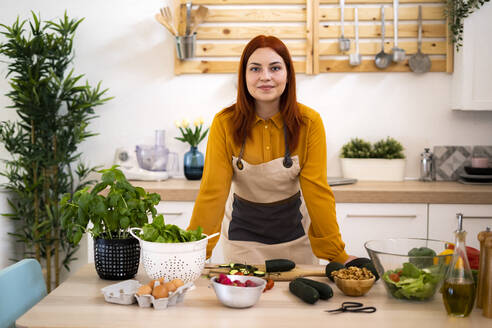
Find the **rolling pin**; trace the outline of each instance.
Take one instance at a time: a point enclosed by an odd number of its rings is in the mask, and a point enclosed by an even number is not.
[[[482,295],[483,315],[488,318],[492,318],[492,237],[487,237],[484,242],[484,246],[486,257],[484,255],[484,261],[485,261],[484,265],[485,273],[483,283]]]
[[[482,308],[483,289],[485,270],[485,258],[487,258],[487,254],[484,245],[487,237],[492,237],[492,232],[488,227],[487,230],[480,232],[477,237],[480,244],[480,248],[479,269],[479,274],[477,292],[477,307]]]

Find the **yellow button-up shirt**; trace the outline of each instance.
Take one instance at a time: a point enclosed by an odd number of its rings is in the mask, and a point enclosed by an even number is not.
[[[343,262],[347,260],[348,256],[344,250],[344,244],[341,238],[336,218],[334,195],[327,181],[326,146],[326,139],[323,123],[319,114],[307,106],[299,104],[303,124],[300,125],[298,148],[291,152],[291,156],[298,156],[301,169],[299,179],[302,192],[311,221],[308,234],[313,252],[317,257],[331,261]],[[216,115],[211,125],[205,159],[204,170],[199,193],[196,200],[189,228],[195,229],[200,225],[206,234],[210,234],[220,231],[233,175],[232,156],[238,157],[242,145],[234,144],[232,128],[230,121],[231,114],[223,110]],[[264,163],[283,156],[285,150],[283,124],[282,116],[280,112],[269,119],[265,120],[257,116],[251,132],[251,137],[246,140],[243,158],[246,162],[254,165]],[[210,239],[207,249],[207,257],[209,257],[218,240],[218,238]]]

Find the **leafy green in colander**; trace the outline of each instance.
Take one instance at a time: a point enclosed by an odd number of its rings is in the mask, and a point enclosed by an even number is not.
[[[203,228],[199,227],[195,230],[186,231],[173,224],[165,224],[163,215],[156,216],[151,224],[146,223],[143,227],[143,232],[139,235],[143,240],[151,242],[168,243],[175,243],[197,241],[202,239],[206,237],[202,233],[202,229]]]

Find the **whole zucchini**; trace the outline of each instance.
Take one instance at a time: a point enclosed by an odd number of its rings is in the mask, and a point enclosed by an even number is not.
[[[314,304],[320,298],[320,294],[319,293],[316,289],[297,279],[295,279],[289,283],[289,290],[295,295],[301,299],[305,302],[310,304]]]
[[[333,296],[333,292],[332,288],[328,285],[322,282],[310,279],[304,278],[297,278],[294,280],[297,280],[306,284],[316,289],[320,295],[319,298],[323,300],[327,300]]]
[[[265,261],[266,272],[282,272],[289,271],[295,268],[295,262],[292,261],[287,259],[273,259],[269,260]]]

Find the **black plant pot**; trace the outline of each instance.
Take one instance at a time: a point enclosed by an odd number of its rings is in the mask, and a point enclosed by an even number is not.
[[[94,256],[96,271],[101,279],[112,280],[124,280],[133,278],[136,274],[138,270],[140,257],[140,246],[138,240],[132,237],[124,239],[108,239],[96,238],[94,242]]]

